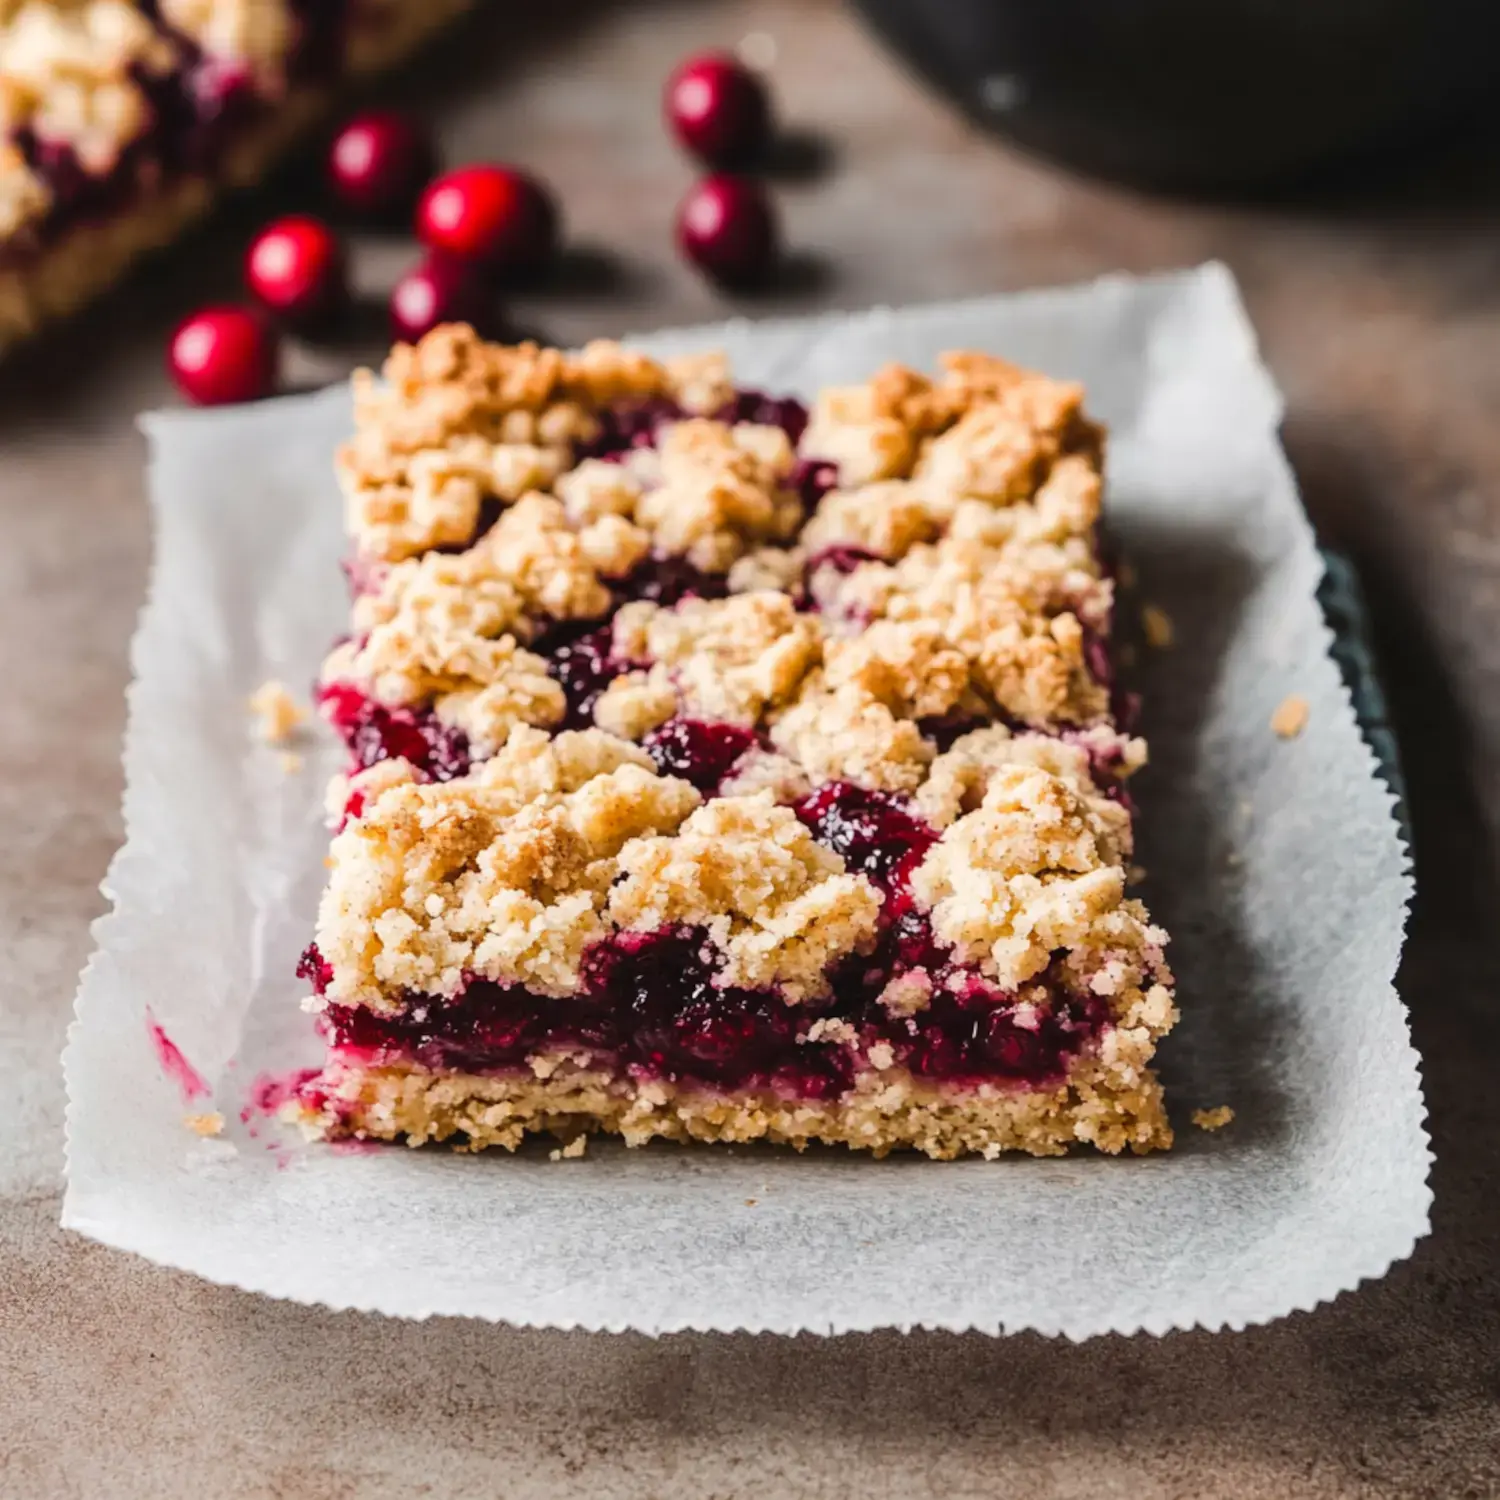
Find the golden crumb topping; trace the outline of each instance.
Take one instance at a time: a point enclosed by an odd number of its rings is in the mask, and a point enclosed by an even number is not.
[[[770,790],[751,795],[713,799],[693,813],[674,835],[638,839],[620,853],[619,867],[624,877],[610,893],[609,916],[622,927],[646,930],[675,925],[702,926],[725,957],[724,983],[754,987],[776,986],[790,1002],[827,993],[826,969],[834,958],[867,948],[874,940],[881,896],[865,877],[847,873],[841,858],[817,843],[791,810],[776,803]]]
[[[549,675],[547,661],[522,648],[546,620],[603,617],[614,600],[604,580],[625,575],[646,553],[646,536],[618,516],[606,515],[575,530],[568,524],[561,501],[534,493],[520,500],[474,545],[462,553],[432,553],[394,565],[355,605],[354,620],[362,636],[337,648],[324,665],[324,681],[351,681],[390,707],[430,702],[441,721],[464,730],[475,756],[492,754],[517,724],[552,725],[563,719],[566,705],[561,686]]]
[[[865,563],[818,592],[826,614],[857,627],[883,619],[916,622],[933,628],[969,662],[971,687],[1004,715],[1035,725],[1086,724],[1101,719],[1108,711],[1108,692],[1088,671],[1084,627],[1075,611],[1060,608],[1058,594],[1069,591],[1070,571],[1066,557],[1050,548],[1044,560],[1057,566],[1031,571],[996,549],[952,535],[937,544],[917,546],[897,564]],[[1108,614],[1109,582],[1088,578],[1093,594],[1088,612],[1093,618]]]
[[[549,737],[525,726],[470,777],[442,784],[388,779],[379,789],[367,788],[365,808],[333,839],[331,877],[320,911],[317,942],[334,975],[327,991],[334,999],[380,1008],[392,989],[452,996],[470,974],[560,995],[576,991],[583,951],[605,931],[604,908],[621,849],[632,839],[674,830],[700,800],[688,783],[656,775],[642,751],[596,730]]]
[[[641,463],[656,468],[655,483],[648,483],[636,503],[634,519],[651,533],[658,552],[683,556],[705,572],[724,573],[752,544],[792,538],[802,516],[800,499],[786,484],[796,459],[781,428],[744,423],[731,425],[705,419],[695,419],[669,425],[661,434],[656,450],[640,450]]]
[[[162,19],[216,59],[238,59],[249,63],[263,87],[271,90],[283,81],[286,61],[297,34],[297,19],[290,0],[158,0]]]
[[[1013,987],[1046,969],[1055,949],[1097,950],[1119,947],[1134,926],[1134,947],[1139,951],[1147,942],[1138,904],[1124,901],[1123,849],[1128,839],[1129,816],[1122,807],[1100,796],[1089,796],[1068,781],[1035,765],[1003,764],[992,769],[980,806],[952,822],[912,876],[912,892],[931,909],[933,930],[963,961],[977,964],[1004,986]]]
[[[1132,836],[1130,816],[1119,802],[1106,797],[1094,780],[1089,750],[1084,743],[1064,741],[1050,735],[1031,732],[1015,732],[1002,725],[991,725],[959,737],[948,751],[936,757],[914,801],[926,820],[941,830],[981,808],[998,773],[1011,768],[1033,767],[1061,781],[1088,807],[1099,825],[1109,829],[1113,846],[1123,861],[1131,854]],[[1120,737],[1122,762],[1132,743]]]
[[[705,572],[724,573],[749,548],[768,540],[789,540],[801,518],[800,499],[785,486],[795,461],[786,433],[776,427],[695,419],[664,426],[656,449],[640,448],[618,463],[587,460],[557,480],[556,491],[576,524],[605,515],[627,517],[648,534],[656,553],[682,556]]]
[[[945,532],[952,518],[953,504],[948,497],[920,485],[901,480],[885,480],[866,484],[856,488],[835,490],[824,496],[800,535],[800,545],[810,557],[831,546],[854,546],[885,559],[900,559],[917,543],[935,541]]]
[[[612,689],[613,693],[659,692],[653,702],[661,704],[670,688],[684,713],[697,717],[752,725],[793,699],[804,677],[818,664],[824,640],[819,617],[799,612],[788,595],[760,591],[712,601],[690,598],[670,610],[647,602],[628,603],[615,615],[613,639],[616,656],[649,664],[647,671]]]
[[[45,216],[52,204],[52,192],[39,176],[32,171],[21,152],[10,142],[0,142],[0,238],[9,238],[18,234],[23,227]]]
[[[833,690],[821,672],[808,679],[796,703],[776,717],[769,730],[774,746],[795,761],[815,784],[840,779],[891,791],[912,791],[921,783],[934,752],[915,722],[897,718],[889,707],[850,683]]]
[[[119,0],[87,0],[83,4],[64,6],[29,0],[0,29],[0,137],[8,137],[25,126],[42,141],[67,142],[87,172],[104,175],[114,167],[123,149],[149,126],[155,116],[142,83],[170,71],[176,60],[176,48],[135,5]],[[0,224],[6,215],[5,199],[15,208],[17,193],[0,187]]]
[[[354,375],[355,434],[339,453],[338,473],[346,498],[348,526],[362,555],[396,561],[438,546],[462,545],[473,537],[484,501],[510,502],[530,489],[548,489],[572,466],[575,446],[598,436],[600,410],[618,402],[666,396],[694,415],[720,410],[733,396],[723,355],[703,354],[663,364],[608,341],[593,342],[575,355],[529,343],[511,346],[484,342],[466,325],[443,325],[413,345],[397,345],[385,362],[380,383],[366,370]],[[725,512],[732,523],[744,501],[721,495],[689,505],[680,498],[667,508],[685,514],[642,519],[647,530],[690,533],[684,546],[661,540],[667,551],[709,550],[713,516]],[[748,539],[778,536],[794,521],[783,506],[772,522],[749,525]],[[636,501],[613,512],[628,516]],[[753,450],[755,441],[735,440]]]
[[[825,389],[815,401],[800,447],[804,455],[837,462],[846,489],[885,479],[918,477],[936,494],[977,496],[1001,504],[1025,498],[1061,452],[1076,451],[1097,459],[1103,434],[1082,415],[1082,387],[1055,381],[983,355],[961,353],[943,356],[944,375],[936,382],[901,366],[889,365],[864,385]]]

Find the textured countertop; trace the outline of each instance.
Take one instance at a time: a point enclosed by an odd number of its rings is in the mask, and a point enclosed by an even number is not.
[[[63,1234],[57,1227],[62,1099],[56,1064],[106,862],[120,838],[118,753],[128,646],[149,557],[136,412],[170,399],[159,365],[164,331],[196,300],[230,291],[248,226],[301,191],[289,181],[229,214],[80,321],[0,370],[0,672],[8,686],[0,716],[0,927],[9,963],[0,1021],[10,1092],[0,1131],[0,1495],[355,1497],[394,1494],[657,1496],[1485,1496],[1500,1493],[1500,1224],[1495,851],[1500,768],[1500,147],[1466,140],[1383,181],[1274,208],[1179,205],[1079,180],[981,139],[903,76],[831,0],[591,4],[557,0],[542,31],[490,17],[414,71],[400,92],[435,112],[452,160],[486,155],[524,159],[557,184],[578,250],[559,288],[517,306],[518,317],[558,341],[723,316],[727,307],[673,260],[670,211],[690,175],[657,126],[658,82],[681,52],[762,32],[777,43],[774,82],[788,122],[827,145],[781,193],[795,259],[789,284],[749,314],[930,299],[1222,258],[1236,271],[1289,404],[1287,441],[1316,521],[1363,569],[1411,786],[1419,891],[1401,982],[1422,1054],[1436,1154],[1434,1232],[1408,1264],[1327,1308],[1242,1334],[1053,1344],[1039,1338],[867,1335],[836,1340],[562,1335],[450,1321],[415,1326],[283,1305],[207,1285]],[[391,279],[410,247],[363,243],[358,272],[372,290]],[[297,355],[299,378],[332,378],[350,362],[349,350]]]

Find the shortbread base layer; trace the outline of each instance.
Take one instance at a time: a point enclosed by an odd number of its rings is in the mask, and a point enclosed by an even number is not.
[[[1158,1080],[1148,1068],[1122,1070],[1093,1059],[1078,1063],[1064,1084],[1050,1089],[1016,1089],[990,1084],[962,1087],[929,1084],[901,1068],[864,1071],[845,1095],[829,1100],[794,1098],[752,1089],[721,1091],[657,1079],[639,1080],[590,1069],[560,1069],[548,1075],[436,1072],[413,1066],[368,1066],[335,1060],[303,1089],[291,1111],[310,1138],[403,1141],[413,1146],[443,1141],[462,1151],[519,1147],[527,1133],[549,1133],[567,1141],[592,1131],[619,1136],[632,1148],[658,1138],[682,1142],[768,1142],[801,1150],[813,1143],[843,1145],[881,1157],[898,1150],[914,1150],[943,1161],[973,1154],[992,1159],[1009,1150],[1054,1157],[1082,1144],[1113,1154],[1167,1149],[1173,1141]]]
[[[329,88],[298,88],[276,107],[275,112],[248,129],[227,150],[213,178],[194,176],[173,180],[129,209],[96,222],[79,224],[34,257],[13,266],[0,268],[0,356],[50,323],[69,316],[123,278],[140,259],[165,247],[208,213],[224,193],[253,185],[334,106],[343,83],[396,65],[450,21],[472,8],[477,0],[405,0],[392,7],[379,31],[353,38],[343,77]]]

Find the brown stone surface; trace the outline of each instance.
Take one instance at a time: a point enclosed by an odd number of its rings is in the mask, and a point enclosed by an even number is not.
[[[248,223],[297,191],[285,183],[174,255],[79,323],[0,371],[0,671],[7,689],[0,725],[0,929],[9,966],[0,1022],[12,1093],[0,1124],[0,1492],[7,1496],[358,1497],[389,1494],[668,1496],[1480,1496],[1500,1493],[1500,1117],[1492,1106],[1500,1012],[1492,861],[1500,781],[1500,169],[1475,145],[1380,185],[1273,209],[1182,206],[1080,181],[979,139],[901,75],[831,0],[592,5],[556,0],[545,34],[515,38],[504,19],[478,26],[406,86],[440,117],[451,156],[520,156],[557,182],[576,242],[619,259],[576,261],[566,290],[527,299],[519,311],[557,340],[723,315],[725,305],[673,261],[668,223],[689,173],[657,128],[655,87],[672,59],[690,47],[764,31],[780,43],[775,80],[788,119],[831,141],[836,157],[825,177],[783,191],[790,241],[807,254],[775,310],[917,300],[1222,257],[1238,272],[1290,408],[1287,436],[1317,520],[1364,565],[1412,782],[1420,891],[1401,982],[1422,1052],[1438,1160],[1434,1233],[1408,1265],[1321,1310],[1246,1334],[1066,1343],[894,1334],[834,1340],[561,1335],[451,1322],[410,1325],[288,1306],[212,1287],[58,1231],[61,1098],[55,1065],[106,862],[119,837],[117,755],[127,648],[149,555],[134,412],[167,399],[159,352],[169,322],[203,294],[229,291]],[[360,274],[377,287],[410,251],[363,245]],[[304,375],[334,374],[343,357],[299,358]]]

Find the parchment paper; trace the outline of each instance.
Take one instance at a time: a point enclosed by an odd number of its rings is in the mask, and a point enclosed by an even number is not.
[[[1160,1054],[1180,1143],[1172,1154],[1137,1160],[874,1161],[847,1152],[592,1145],[584,1160],[551,1162],[543,1145],[511,1157],[303,1146],[246,1105],[259,1080],[318,1058],[292,967],[311,930],[326,848],[320,798],[339,755],[318,738],[295,774],[251,735],[244,700],[268,676],[302,688],[345,621],[340,508],[329,460],[350,419],[343,389],[222,412],[149,416],[158,559],[137,639],[126,746],[125,844],[113,864],[67,1050],[68,1185],[62,1222],[97,1239],[250,1291],[411,1317],[447,1313],[558,1327],[842,1332],[891,1325],[1067,1334],[1245,1326],[1313,1305],[1384,1271],[1427,1230],[1429,1159],[1415,1055],[1392,983],[1411,887],[1387,792],[1359,735],[1312,596],[1320,564],[1276,432],[1280,406],[1227,272],[1213,265],[1192,273],[949,305],[754,326],[738,323],[640,339],[653,351],[727,346],[744,383],[807,394],[896,358],[925,367],[946,347],[980,347],[1089,384],[1091,409],[1111,424],[1111,524],[1179,641],[1140,666],[1153,764],[1137,783],[1146,900],[1171,933],[1183,1020]],[[1287,742],[1270,732],[1272,711],[1291,692],[1311,705],[1306,731]],[[1188,1124],[1191,1109],[1229,1103],[1238,1118],[1214,1136]],[[183,1127],[185,1109],[222,1111],[225,1134],[202,1140]],[[211,1092],[188,1102],[190,1073],[161,1066],[164,1033]]]

